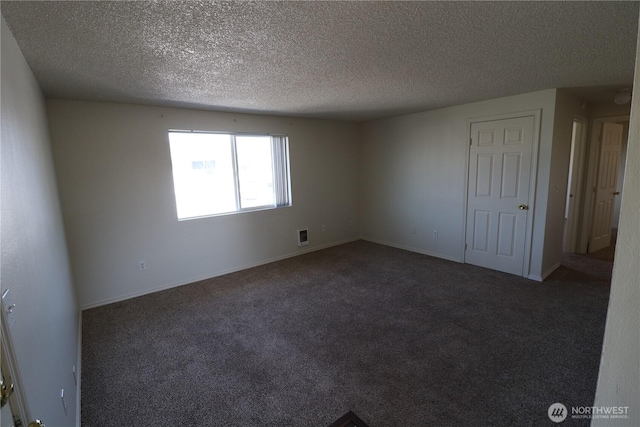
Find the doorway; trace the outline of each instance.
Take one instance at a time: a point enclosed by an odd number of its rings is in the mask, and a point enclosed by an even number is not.
[[[536,143],[535,125],[538,116],[532,115],[474,122],[470,124],[470,141],[465,242],[465,263],[467,263],[522,276],[528,272],[528,251],[530,243],[531,223],[531,215],[529,211],[531,186],[535,181],[532,176],[534,147]]]
[[[618,221],[623,184],[624,170],[630,115],[619,116],[596,118],[592,120],[590,140],[587,157],[584,188],[581,194],[584,196],[583,203],[576,206],[581,210],[582,218],[578,227],[577,243],[574,252],[582,254],[594,252],[610,246]],[[614,141],[612,146],[611,138],[617,139],[621,139],[620,146]],[[604,193],[598,199],[598,188],[600,193]],[[620,137],[616,135],[622,128]]]
[[[577,117],[573,122],[569,170],[568,178],[563,239],[563,252],[568,253],[575,253],[577,248],[578,241],[579,225],[581,214],[580,208],[582,204],[583,181],[587,134],[587,118]]]
[[[587,128],[587,119],[574,119],[568,178],[562,263],[565,273],[572,272],[584,279],[588,278],[611,281],[620,206],[620,195],[622,191],[629,122],[629,116],[617,116],[592,119],[590,136],[586,138]],[[597,196],[598,188],[605,195],[598,200]],[[591,243],[595,240],[600,240],[598,247]],[[594,228],[598,233],[594,240]]]

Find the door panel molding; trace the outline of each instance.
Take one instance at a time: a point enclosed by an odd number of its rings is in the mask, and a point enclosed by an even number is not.
[[[471,118],[467,120],[467,135],[469,143],[466,159],[466,176],[463,206],[465,212],[462,223],[463,238],[461,252],[463,262],[467,262],[467,246],[471,237],[471,245],[475,245],[475,236],[468,235],[467,221],[475,221],[476,218],[468,218],[469,204],[468,198],[470,190],[475,192],[477,188],[470,189],[471,159],[471,149],[472,127],[475,124],[502,120],[533,117],[531,160],[528,191],[529,193],[527,205],[531,207],[526,216],[524,239],[524,252],[522,270],[518,275],[529,278],[530,274],[532,236],[535,206],[537,173],[540,141],[541,109],[521,111],[509,113]],[[507,127],[503,134],[505,146],[521,145],[522,135]],[[483,132],[478,142],[478,147],[488,147],[495,144],[496,139],[492,132]],[[500,241],[502,256],[507,258],[505,248],[504,243]],[[499,192],[504,192],[503,182],[500,182]],[[500,163],[506,162],[504,158],[498,158]],[[520,163],[517,168],[520,169]]]
[[[586,167],[581,195],[582,195],[582,203],[576,205],[576,209],[580,209],[582,213],[582,219],[579,229],[579,238],[577,244],[576,252],[581,253],[586,253],[591,235],[592,227],[592,222],[595,205],[595,194],[592,189],[596,186],[596,180],[598,165],[600,158],[600,143],[599,139],[602,130],[603,124],[607,122],[614,123],[629,121],[631,115],[622,115],[618,116],[599,117],[591,119],[591,124],[588,139],[588,146],[584,148],[586,152],[585,167]]]
[[[613,211],[619,162],[622,145],[623,132],[624,128],[621,124],[605,122],[602,127],[600,154],[596,176],[596,189],[594,193],[595,201],[594,213],[592,219],[592,226],[588,249],[591,253],[611,245],[611,220]]]

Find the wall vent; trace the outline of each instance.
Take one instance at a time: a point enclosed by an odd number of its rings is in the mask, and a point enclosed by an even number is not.
[[[304,228],[306,229],[301,229],[297,230],[298,236],[298,245],[299,247],[303,246],[308,245],[309,241],[308,240],[308,228]]]

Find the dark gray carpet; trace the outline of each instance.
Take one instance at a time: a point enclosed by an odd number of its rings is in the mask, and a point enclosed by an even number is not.
[[[613,265],[616,245],[617,241],[617,228],[612,228],[612,234],[611,245],[596,252],[586,254],[568,253],[563,253],[562,268],[554,272],[550,279],[556,279],[582,281],[600,281],[604,280],[610,283],[612,276]]]
[[[568,407],[593,405],[610,283],[590,276],[589,280],[576,280],[560,272],[543,283],[360,241],[83,312],[82,397],[82,426],[327,426],[351,409],[370,426],[509,425],[552,425],[546,414],[550,404],[560,402]],[[587,425],[568,418],[562,425]]]

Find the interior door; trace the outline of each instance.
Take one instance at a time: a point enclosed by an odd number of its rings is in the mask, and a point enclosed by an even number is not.
[[[518,118],[472,123],[471,130],[468,195],[467,200],[466,239],[465,262],[476,265],[513,274],[523,275],[527,217],[529,213],[529,190],[530,186],[534,127],[535,120],[533,116]]]
[[[616,186],[620,153],[622,144],[623,125],[614,123],[608,123],[604,122],[602,128],[600,154],[596,181],[594,209],[588,252],[594,252],[607,247],[611,245],[611,223],[614,206],[614,199],[617,195]]]
[[[563,252],[575,253],[577,245],[578,225],[578,216],[581,199],[580,195],[583,153],[584,142],[586,138],[585,124],[580,118],[573,121],[573,127],[569,175],[566,215],[567,220],[566,227],[566,242]]]

